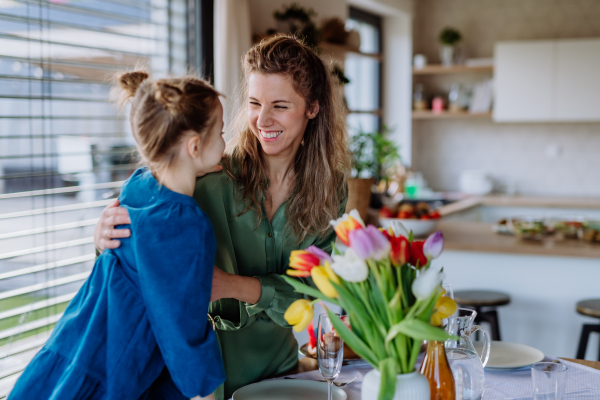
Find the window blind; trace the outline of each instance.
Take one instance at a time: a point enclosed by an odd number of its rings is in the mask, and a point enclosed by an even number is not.
[[[188,0],[0,0],[0,399],[5,398],[23,369],[47,339],[55,323],[89,274],[94,262],[93,229],[103,208],[118,195],[121,184],[137,166],[133,152],[134,144],[125,114],[109,102],[110,78],[119,71],[145,66],[155,76],[185,73],[189,40]]]

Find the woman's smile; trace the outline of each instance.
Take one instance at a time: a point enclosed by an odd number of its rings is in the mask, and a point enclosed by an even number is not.
[[[272,142],[276,140],[283,132],[282,130],[278,131],[272,131],[260,130],[260,135],[262,140],[266,142]]]

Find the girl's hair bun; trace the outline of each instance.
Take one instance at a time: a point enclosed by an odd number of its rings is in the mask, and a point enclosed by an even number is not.
[[[123,74],[118,77],[118,81],[119,85],[123,90],[127,98],[134,97],[138,89],[143,82],[149,78],[149,74],[144,71],[135,71],[129,72]]]
[[[167,110],[172,116],[176,116],[180,111],[180,106],[183,95],[183,91],[174,86],[161,81],[154,82],[155,88],[155,100],[161,104],[165,110]]]

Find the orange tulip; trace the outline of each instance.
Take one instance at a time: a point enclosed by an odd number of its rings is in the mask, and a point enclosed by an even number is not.
[[[330,221],[330,223],[333,227],[339,239],[347,246],[349,246],[349,233],[354,230],[365,227],[364,223],[358,214],[357,210],[352,210],[349,214],[345,214],[339,219]]]
[[[310,252],[303,250],[295,250],[291,252],[289,262],[290,269],[286,271],[287,275],[299,277],[309,277],[311,274],[311,269],[319,265],[320,265],[320,259],[315,255]]]

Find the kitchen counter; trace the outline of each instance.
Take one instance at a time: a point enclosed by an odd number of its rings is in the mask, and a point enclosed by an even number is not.
[[[442,216],[466,210],[480,205],[487,206],[531,207],[569,208],[591,208],[600,209],[600,198],[580,198],[558,197],[538,197],[516,196],[491,195],[487,196],[474,196],[446,205],[438,210]]]
[[[521,240],[511,235],[499,234],[492,231],[492,224],[473,222],[445,221],[441,220],[437,228],[443,232],[445,241],[445,250],[484,252],[519,254],[572,257],[600,258],[600,245],[579,240],[570,240],[556,241],[551,239],[540,241]]]
[[[502,253],[549,256],[600,258],[600,244],[587,242],[580,240],[567,239],[560,241],[556,240],[551,237],[543,241],[521,240],[512,235],[500,234],[492,231],[493,223],[462,221],[452,219],[446,220],[442,219],[437,227],[444,233],[445,249],[460,251]],[[442,207],[439,211],[442,216],[448,216],[466,211],[478,206],[517,207],[586,209],[600,209],[600,199],[594,198],[565,198],[486,196],[482,197],[471,197]]]

